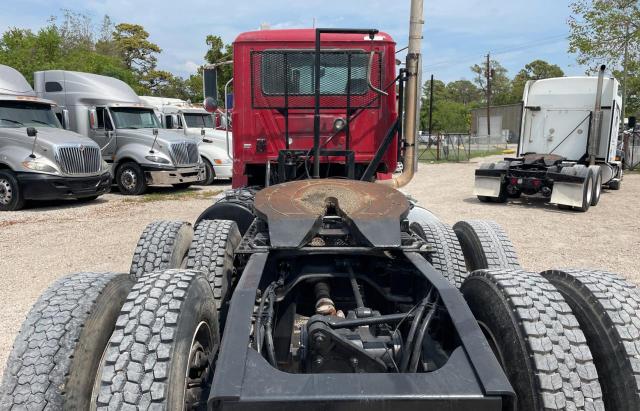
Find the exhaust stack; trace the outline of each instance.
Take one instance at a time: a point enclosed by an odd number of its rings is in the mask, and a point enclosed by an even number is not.
[[[417,123],[418,117],[420,93],[421,53],[421,47],[422,33],[424,21],[423,16],[423,0],[411,0],[409,38],[408,51],[406,59],[407,79],[405,101],[405,159],[404,170],[402,174],[390,180],[384,180],[379,182],[389,184],[396,188],[402,187],[409,183],[413,177],[417,166],[417,155],[416,138],[418,125]]]
[[[601,65],[599,70],[596,94],[596,100],[593,115],[592,128],[590,134],[588,147],[589,163],[594,166],[600,142],[602,118],[602,97],[604,78],[606,67],[605,65]]]

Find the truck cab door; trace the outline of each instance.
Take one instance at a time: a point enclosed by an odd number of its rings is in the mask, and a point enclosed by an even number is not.
[[[95,117],[93,126],[91,127],[90,136],[101,148],[103,158],[108,159],[112,159],[117,147],[115,130],[110,116],[109,111],[106,107],[95,107]]]

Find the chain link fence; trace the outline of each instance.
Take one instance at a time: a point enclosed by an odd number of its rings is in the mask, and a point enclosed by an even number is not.
[[[506,138],[497,136],[477,135],[458,133],[444,133],[431,136],[427,135],[419,135],[419,149],[418,153],[419,161],[429,162],[434,161],[448,161],[459,162],[468,161],[473,158],[501,154],[506,150],[510,149],[515,150],[516,146],[508,143]]]
[[[634,170],[640,168],[640,129],[636,129],[636,132],[625,132],[623,136],[624,165],[626,169],[630,170]]]

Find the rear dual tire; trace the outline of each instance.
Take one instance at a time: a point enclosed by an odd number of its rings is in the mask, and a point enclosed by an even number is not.
[[[592,353],[602,388],[604,402],[606,410],[627,411],[640,410],[640,292],[637,287],[616,275],[607,272],[592,270],[549,270],[540,274],[557,288],[573,311],[585,335],[587,343]]]
[[[464,220],[457,223],[452,227],[459,241],[464,257],[466,263],[467,271],[471,272],[480,269],[487,269],[510,268],[517,269],[521,268],[515,249],[507,234],[500,225],[492,221],[482,220]]]
[[[600,200],[602,189],[602,172],[600,166],[588,166],[591,173],[593,181],[593,186],[591,200],[590,206],[597,206]]]
[[[191,224],[186,222],[172,221],[155,221],[147,225],[143,231],[139,239],[135,249],[130,270],[130,275],[134,280],[139,278],[144,274],[172,268],[178,268],[182,267],[192,240],[194,232]]]
[[[597,190],[597,198],[593,198],[596,193],[596,188],[594,184],[596,177],[593,170],[583,165],[576,165],[572,167],[564,167],[560,172],[564,175],[581,177],[584,178],[582,189],[582,199],[581,206],[573,206],[558,204],[558,209],[569,210],[584,212],[588,211],[592,204],[599,202],[601,190]],[[599,172],[600,178],[601,182],[601,175]]]
[[[123,306],[104,354],[98,385],[97,410],[134,408],[143,409],[154,407],[170,410],[191,409],[205,409],[210,389],[220,342],[216,307],[212,291],[206,278],[202,273],[192,270],[169,270],[143,275],[134,286]]]
[[[133,284],[127,274],[114,274],[78,273],[59,279],[43,293],[27,315],[9,356],[0,391],[0,409],[54,409],[85,410],[90,408],[94,382],[103,353],[112,332],[121,307]]]
[[[517,410],[603,410],[602,394],[592,357],[580,327],[570,308],[554,287],[540,275],[512,269],[481,270],[471,273],[462,286],[461,291],[517,394]]]
[[[186,268],[200,271],[205,275],[211,286],[216,304],[219,310],[225,308],[228,299],[231,286],[236,272],[234,267],[235,251],[242,239],[236,223],[232,221],[222,220],[203,220],[197,226],[187,253],[185,264]]]
[[[423,239],[426,243],[432,247],[432,251],[427,254],[427,258],[433,267],[441,273],[450,283],[459,289],[468,273],[465,264],[465,259],[459,242],[455,232],[449,225],[438,221],[425,222],[420,223],[416,222],[411,224],[410,228]]]

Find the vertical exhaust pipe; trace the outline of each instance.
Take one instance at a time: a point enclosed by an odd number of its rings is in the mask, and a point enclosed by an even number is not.
[[[596,94],[596,100],[593,115],[592,127],[588,146],[589,164],[594,166],[597,153],[599,148],[602,128],[602,97],[604,78],[606,67],[605,65],[601,65],[599,70]]]
[[[402,174],[390,180],[382,180],[381,183],[389,184],[396,188],[402,187],[409,183],[413,177],[417,166],[417,145],[416,147],[419,112],[421,60],[421,45],[423,26],[424,22],[423,15],[423,0],[411,0],[409,38],[408,50],[406,60],[406,66],[407,80],[405,92],[405,123],[404,127],[405,133],[405,162]]]

